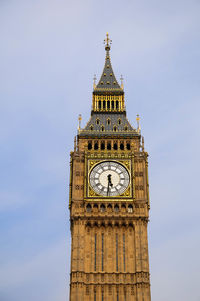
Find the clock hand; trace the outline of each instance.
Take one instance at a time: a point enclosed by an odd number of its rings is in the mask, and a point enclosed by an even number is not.
[[[112,187],[113,185],[111,181],[111,174],[110,174],[106,177],[108,177],[108,184],[107,193],[107,197],[109,194],[109,187]]]
[[[108,177],[108,182],[109,186],[111,186],[112,188],[113,185],[111,181],[111,174],[110,174],[106,177]]]

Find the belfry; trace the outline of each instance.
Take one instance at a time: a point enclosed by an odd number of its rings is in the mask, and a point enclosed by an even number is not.
[[[98,83],[94,81],[91,116],[88,122],[84,128],[79,127],[74,143],[74,150],[70,155],[70,183],[69,200],[71,231],[71,263],[70,286],[70,301],[151,301],[147,228],[150,207],[149,200],[148,167],[148,155],[144,148],[144,140],[141,134],[138,114],[137,119],[137,127],[135,128],[130,124],[126,116],[123,81],[119,84],[113,72],[110,56],[111,41],[107,33],[105,41],[106,58],[103,72]]]

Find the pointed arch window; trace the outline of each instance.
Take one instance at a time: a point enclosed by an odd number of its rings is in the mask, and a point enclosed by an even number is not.
[[[94,149],[97,150],[98,150],[98,141],[95,141],[94,145]]]
[[[111,121],[109,117],[107,120],[107,124],[110,125],[111,123]]]
[[[105,142],[103,140],[101,143],[101,150],[104,150],[105,148]]]
[[[117,127],[115,126],[114,125],[113,129],[116,133],[117,130]]]
[[[88,141],[88,150],[91,150],[92,148],[92,141]]]

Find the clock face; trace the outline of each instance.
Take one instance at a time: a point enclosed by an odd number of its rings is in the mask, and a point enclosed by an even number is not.
[[[117,196],[123,194],[125,190],[126,190],[128,186],[130,181],[130,177],[128,172],[126,168],[121,164],[117,162],[111,161],[105,161],[96,165],[92,170],[89,177],[90,184],[94,191],[98,194],[102,196]]]

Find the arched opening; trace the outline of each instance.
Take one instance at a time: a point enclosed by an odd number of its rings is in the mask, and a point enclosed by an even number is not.
[[[98,212],[98,205],[96,204],[95,203],[93,207],[94,211],[94,212]]]
[[[121,208],[122,212],[126,212],[126,205],[124,204],[122,204]]]
[[[115,142],[113,146],[114,150],[117,150],[118,148],[118,146],[116,142]]]
[[[114,125],[113,129],[116,133],[117,130],[117,127],[115,126]]]
[[[107,122],[107,124],[110,125],[111,123],[111,121],[108,117]]]
[[[120,144],[120,149],[123,150],[124,150],[124,143],[122,141]]]
[[[93,128],[94,128],[92,124],[90,127],[91,132],[92,130],[93,132]]]
[[[132,205],[128,205],[128,213],[132,213],[133,211],[133,206]]]
[[[107,108],[106,107],[106,101],[104,99],[103,104],[103,109]]]
[[[116,108],[118,111],[119,105],[119,101],[116,101]]]
[[[104,126],[101,126],[101,131],[104,131],[105,130]]]
[[[107,101],[107,109],[110,109],[110,101]]]
[[[89,203],[86,207],[86,211],[87,213],[91,213],[92,209],[90,204]]]
[[[105,148],[105,142],[103,140],[101,143],[101,150],[104,150]]]
[[[99,101],[98,104],[99,110],[101,110],[101,101]]]
[[[97,150],[98,150],[98,141],[95,141],[94,145],[94,149]]]
[[[111,102],[112,109],[114,109],[114,101]]]
[[[103,204],[101,204],[100,209],[101,212],[105,212],[105,205]]]
[[[88,141],[88,150],[91,150],[92,148],[92,142],[90,141]]]
[[[125,125],[124,130],[127,131],[128,129],[127,125],[126,127]]]
[[[111,150],[111,144],[109,140],[107,143],[107,150]]]
[[[100,120],[98,119],[96,119],[96,124],[99,125],[100,124]]]
[[[114,210],[116,213],[119,212],[119,207],[120,206],[116,205],[114,206]]]
[[[126,145],[128,151],[129,149],[130,151],[130,143],[128,141]]]
[[[120,126],[121,122],[121,119],[118,119],[118,123]]]

